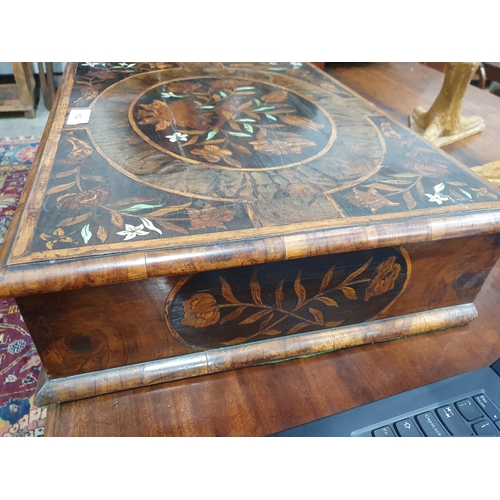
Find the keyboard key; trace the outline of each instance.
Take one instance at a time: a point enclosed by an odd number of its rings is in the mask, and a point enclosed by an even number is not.
[[[483,417],[483,413],[479,409],[475,403],[469,398],[454,403],[458,410],[465,419],[469,421],[474,420],[480,417]]]
[[[459,415],[457,411],[454,410],[453,406],[450,405],[443,407],[436,410],[439,417],[441,421],[450,433],[451,435],[456,436],[472,436],[473,434],[471,430],[467,426]]]
[[[415,424],[412,419],[406,419],[395,423],[396,430],[401,437],[421,437],[422,435]]]
[[[437,418],[432,411],[416,416],[416,420],[423,432],[425,436],[430,437],[445,437],[449,435],[443,427],[439,422]]]
[[[372,432],[373,437],[396,437],[393,431],[390,426],[384,426],[384,427],[377,429]]]
[[[475,396],[474,395],[474,399],[486,414],[491,420],[495,421],[500,419],[500,413],[495,407],[491,401],[483,394]]]
[[[473,428],[475,433],[479,436],[499,436],[500,434],[499,432],[491,422],[486,421],[482,421],[472,425]]]

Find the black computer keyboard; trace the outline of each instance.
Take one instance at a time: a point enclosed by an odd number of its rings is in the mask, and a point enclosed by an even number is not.
[[[399,394],[289,429],[272,435],[278,437],[303,437],[352,436],[399,437],[500,436],[500,359],[489,367],[479,369]]]
[[[456,436],[464,437],[471,436],[500,436],[500,412],[485,393],[471,395],[458,401],[421,412],[369,431],[371,436],[380,437],[433,437]]]

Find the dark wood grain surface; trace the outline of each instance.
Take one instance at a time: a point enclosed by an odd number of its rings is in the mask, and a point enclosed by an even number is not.
[[[403,391],[490,364],[500,356],[500,342],[498,301],[500,296],[500,266],[496,265],[475,301],[479,316],[470,325],[424,335],[348,349],[317,356],[220,373],[51,406],[48,414],[46,435],[83,436],[263,436]],[[440,87],[442,75],[434,70],[410,62],[335,68],[327,65],[328,72],[403,121],[415,106],[431,104]],[[480,94],[478,89],[471,88],[466,97],[464,113],[481,114],[486,120],[486,131],[447,148],[453,156],[471,166],[500,157],[498,142],[490,140],[500,134],[500,123],[487,117],[500,116],[500,100],[494,96]]]

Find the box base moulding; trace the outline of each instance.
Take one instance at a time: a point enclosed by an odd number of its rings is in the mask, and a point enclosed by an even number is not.
[[[412,335],[459,326],[471,321],[478,315],[474,304],[466,304],[365,323],[361,325],[355,325],[254,343],[241,346],[227,347],[214,350],[105,370],[50,380],[45,374],[40,377],[35,402],[38,406],[92,397],[109,393],[164,383],[219,372],[325,353],[345,348],[386,341]]]

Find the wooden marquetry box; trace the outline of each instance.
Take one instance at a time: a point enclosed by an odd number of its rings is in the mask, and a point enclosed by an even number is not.
[[[39,386],[37,404],[68,400],[312,354],[460,325],[477,316],[473,301],[500,254],[500,191],[309,63],[84,63],[68,65],[28,183],[3,249],[0,279],[0,296],[15,297],[43,362],[45,374]]]

